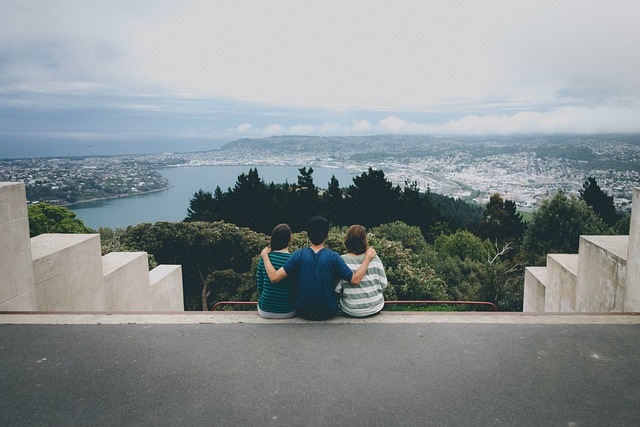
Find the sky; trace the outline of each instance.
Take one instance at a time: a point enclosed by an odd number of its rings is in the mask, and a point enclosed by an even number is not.
[[[474,135],[633,133],[640,131],[640,0],[337,0],[228,0],[195,1],[189,0],[0,0],[0,144],[26,140],[131,141],[154,138],[228,141],[245,137],[262,137],[281,134],[334,135],[405,134]]]

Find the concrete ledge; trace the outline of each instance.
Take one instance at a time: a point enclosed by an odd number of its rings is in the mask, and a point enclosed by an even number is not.
[[[580,261],[577,285],[577,291],[575,303],[576,311],[590,311],[619,312],[623,311],[625,298],[627,292],[626,279],[627,255],[629,236],[581,236],[579,253]]]
[[[640,324],[640,313],[529,313],[511,312],[507,313],[493,312],[482,313],[472,312],[382,312],[375,316],[364,319],[359,319],[340,316],[326,321],[309,321],[301,318],[283,319],[264,319],[255,312],[188,312],[176,313],[158,312],[154,313],[142,312],[71,312],[67,313],[17,312],[0,312],[0,324],[228,324],[232,323],[267,324],[362,324],[374,323],[389,324],[409,324],[422,323],[427,324],[452,323],[472,324],[470,323],[489,324]]]
[[[546,288],[548,281],[548,272],[547,267],[525,267],[523,309],[523,312],[544,312]]]
[[[62,310],[89,309],[96,308],[93,302],[99,293],[99,286],[102,282],[102,273],[100,239],[98,234],[42,234],[31,239],[31,248],[33,263],[33,270],[38,310]]]
[[[149,310],[151,303],[147,252],[112,252],[102,257],[102,269],[104,276],[103,289],[105,298],[104,309],[109,310]]]
[[[545,311],[552,312],[570,312],[575,311],[575,302],[578,268],[578,254],[551,254],[547,256],[548,281],[546,285],[545,304]]]
[[[175,311],[184,311],[182,277],[182,269],[181,265],[159,265],[149,272],[151,305],[150,309],[156,311],[160,310]]]

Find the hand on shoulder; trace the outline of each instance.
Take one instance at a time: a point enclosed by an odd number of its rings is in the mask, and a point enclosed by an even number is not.
[[[261,255],[263,258],[267,256],[270,252],[271,251],[270,247],[266,247],[261,251]]]
[[[369,247],[366,252],[366,256],[370,259],[368,260],[373,260],[376,256],[377,254],[374,248],[373,247]]]

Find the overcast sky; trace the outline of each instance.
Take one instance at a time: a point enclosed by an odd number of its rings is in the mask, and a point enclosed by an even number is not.
[[[214,137],[231,139],[279,134],[354,135],[384,133],[483,134],[640,132],[640,1],[636,0],[467,0],[402,0],[274,1],[52,0],[0,0],[0,135],[64,136],[79,138],[119,138],[124,134]]]

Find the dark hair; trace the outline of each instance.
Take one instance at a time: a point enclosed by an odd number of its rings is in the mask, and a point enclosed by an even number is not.
[[[275,226],[271,234],[271,238],[270,243],[271,250],[280,250],[288,247],[291,237],[292,233],[290,227],[286,224],[280,224]]]
[[[344,245],[348,252],[359,255],[367,251],[368,245],[366,233],[366,228],[360,225],[352,225],[347,231],[344,241]]]
[[[327,238],[329,229],[329,224],[327,219],[321,216],[314,216],[308,221],[307,228],[307,232],[308,236],[312,243],[316,245],[320,245]]]

